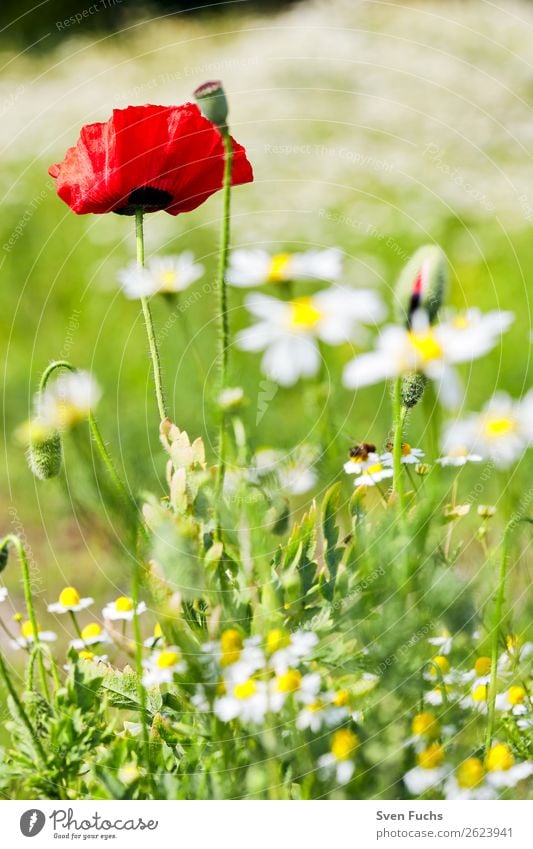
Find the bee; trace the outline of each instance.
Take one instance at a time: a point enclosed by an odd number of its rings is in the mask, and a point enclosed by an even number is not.
[[[358,461],[364,461],[368,460],[368,455],[376,452],[376,446],[371,443],[364,442],[356,444],[349,449],[349,456],[351,460]]]

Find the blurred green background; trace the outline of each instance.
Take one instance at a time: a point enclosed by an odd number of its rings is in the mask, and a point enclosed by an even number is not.
[[[84,429],[67,444],[65,477],[44,485],[31,477],[13,431],[28,416],[39,375],[50,360],[60,356],[94,372],[105,390],[97,414],[108,444],[133,490],[164,492],[164,455],[159,445],[146,342],[138,305],[119,294],[115,275],[134,255],[133,222],[119,215],[76,217],[56,196],[47,170],[75,141],[82,124],[106,119],[113,107],[145,102],[178,103],[190,99],[193,89],[208,78],[223,78],[230,99],[232,132],[246,147],[255,170],[255,182],[234,192],[233,246],[261,246],[273,251],[339,246],[345,251],[344,283],[378,288],[390,307],[395,276],[412,251],[423,242],[439,241],[451,260],[454,304],[513,310],[518,318],[501,349],[464,371],[465,409],[478,409],[497,387],[520,397],[531,384],[531,283],[533,200],[531,174],[533,74],[530,45],[533,5],[523,1],[499,9],[480,0],[403,4],[355,3],[350,0],[308,0],[293,4],[237,3],[193,14],[123,2],[120,13],[103,10],[60,31],[63,8],[43,20],[38,9],[3,31],[0,91],[0,270],[1,280],[0,342],[3,366],[3,459],[0,489],[2,530],[20,532],[31,547],[35,589],[44,603],[70,582],[103,599],[127,589],[128,565],[120,550],[116,515],[97,520],[91,506],[105,480]],[[162,300],[153,304],[160,333],[165,380],[175,421],[193,435],[203,435],[214,458],[215,303],[201,288],[215,273],[221,197],[212,197],[199,211],[175,218],[159,212],[146,220],[147,255],[169,254],[192,248],[207,273],[190,291],[199,293],[182,320],[170,325],[172,309]],[[353,353],[347,348],[324,349],[328,385],[329,445],[317,494],[338,474],[351,441],[369,437],[381,444],[391,425],[386,386],[351,394],[340,385],[341,367]],[[260,386],[259,357],[234,351],[231,356],[232,382],[245,387],[249,402],[245,418],[252,445],[286,448],[323,436],[323,417],[302,392],[303,384],[276,393],[259,425],[255,424]],[[487,479],[481,500],[495,503],[507,488],[516,500],[531,486],[525,461],[517,473]],[[232,329],[248,324],[241,291],[231,290]],[[424,444],[425,416],[418,410],[412,420],[413,442]],[[3,5],[9,22],[19,7]],[[31,48],[46,30],[51,36]]]

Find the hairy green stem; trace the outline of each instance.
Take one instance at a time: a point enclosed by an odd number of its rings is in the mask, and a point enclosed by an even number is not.
[[[219,300],[219,346],[220,392],[227,387],[227,378],[229,347],[230,338],[226,274],[229,254],[231,201],[231,181],[233,154],[232,142],[228,130],[224,129],[222,133],[225,153],[223,183],[223,208],[217,280],[217,288]],[[218,445],[218,464],[215,493],[218,517],[218,532],[220,536],[220,504],[222,497],[226,464],[226,416],[222,412],[219,426]]]
[[[148,340],[154,380],[158,410],[161,421],[167,418],[166,408],[163,388],[160,358],[151,311],[148,299],[145,297],[141,297],[141,303]],[[143,268],[145,259],[144,244],[143,209],[139,206],[136,210],[135,220],[136,222],[136,246],[137,264],[139,268]]]
[[[31,581],[28,561],[24,547],[19,537],[13,534],[9,534],[0,541],[0,548],[4,548],[10,544],[16,549],[21,566],[25,601],[28,617],[31,624],[34,644],[39,647],[40,643],[38,626],[35,614],[31,589]],[[49,702],[50,696],[43,657],[40,652],[38,658],[40,675],[43,693]]]
[[[150,749],[148,725],[147,699],[145,687],[142,680],[143,676],[143,646],[138,612],[139,596],[140,570],[138,561],[136,559],[134,570],[132,584],[133,618],[133,622],[137,692],[140,706],[143,752],[149,786],[153,786],[153,780]]]
[[[46,767],[46,755],[41,742],[35,730],[32,725],[13,684],[4,660],[3,654],[0,651],[0,674],[12,699],[20,719],[26,728],[29,734],[33,744],[37,758],[42,765]]]
[[[393,492],[397,493],[399,502],[400,510],[403,512],[405,505],[405,498],[404,483],[402,473],[402,454],[403,432],[406,410],[402,403],[402,378],[398,377],[395,382],[394,387],[393,405],[394,409],[394,428],[393,451]]]
[[[488,715],[486,745],[486,752],[490,749],[493,739],[495,720],[495,710],[497,682],[498,643],[503,617],[503,610],[508,559],[509,553],[508,549],[509,535],[515,523],[511,522],[507,526],[502,537],[501,555],[499,577],[495,601],[494,616],[491,637],[491,673],[488,698]]]

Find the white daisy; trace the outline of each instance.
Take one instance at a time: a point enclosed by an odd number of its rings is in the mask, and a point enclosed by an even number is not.
[[[441,744],[437,742],[433,742],[424,749],[418,752],[417,757],[417,766],[408,771],[402,778],[410,794],[414,796],[420,795],[430,789],[438,786],[445,778],[449,771],[443,764],[444,756],[444,750]]]
[[[36,418],[44,426],[60,430],[67,429],[85,419],[97,404],[101,396],[101,390],[93,376],[89,373],[84,371],[61,373],[55,381],[48,382],[43,393],[36,397]]]
[[[304,280],[336,281],[340,278],[342,271],[342,254],[339,249],[332,248],[321,250],[313,250],[302,253],[289,253],[285,252],[272,255],[261,249],[246,250],[242,249],[234,251],[231,255],[227,276],[228,282],[235,287],[246,288],[258,286],[269,283],[273,284]]]
[[[451,423],[445,431],[443,445],[447,456],[472,459],[472,455],[489,458],[500,468],[507,468],[515,462],[532,442],[532,420],[526,413],[532,404],[533,395],[527,395],[523,402],[516,402],[505,393],[497,392],[480,412],[468,415],[464,419]]]
[[[163,635],[161,627],[158,622],[154,627],[153,634],[143,642],[143,645],[148,648],[154,648],[158,643],[163,641]]]
[[[82,629],[80,638],[78,638],[70,642],[70,646],[78,650],[82,650],[91,645],[106,644],[112,643],[111,637],[106,630],[101,627],[97,622],[91,622]]]
[[[307,296],[288,301],[283,301],[257,293],[246,297],[245,306],[260,321],[237,334],[236,343],[243,351],[264,351],[261,367],[266,376],[283,386],[292,386],[301,378],[315,375],[320,369],[320,354],[317,339],[334,346],[361,338],[361,324],[378,322],[384,314],[381,301],[375,292],[337,288],[322,291],[312,296]]]
[[[354,482],[356,487],[363,486],[374,486],[383,480],[393,477],[393,468],[389,466],[385,466],[380,462],[378,461],[367,468],[364,474],[359,475]]]
[[[337,706],[335,703],[335,693],[327,693],[318,697],[315,701],[305,704],[296,719],[296,727],[300,730],[308,729],[315,733],[319,732],[323,727],[330,728],[340,723],[349,717],[348,710],[343,706]]]
[[[515,786],[520,781],[524,780],[533,774],[533,761],[516,763],[513,755],[508,745],[504,743],[496,742],[487,753],[485,760],[485,767],[487,771],[487,782],[492,786],[498,789],[502,789]]]
[[[318,643],[318,636],[312,631],[299,630],[290,635],[281,629],[274,629],[268,632],[266,639],[266,648],[270,664],[277,674],[282,674],[292,667],[296,667],[302,662],[310,659],[314,649]]]
[[[213,709],[216,716],[223,722],[228,722],[238,718],[242,721],[258,724],[262,722],[269,708],[269,703],[266,682],[250,678],[246,680],[226,686],[226,694],[215,699]]]
[[[289,495],[300,495],[312,489],[316,484],[318,477],[314,467],[317,457],[317,451],[314,446],[304,444],[296,447],[289,454],[273,449],[262,449],[256,452],[251,461],[249,478],[254,482],[259,482],[268,477],[274,477],[282,491]]]
[[[269,695],[269,702],[272,709],[276,711],[280,709],[288,698],[292,697],[306,704],[312,704],[316,702],[318,693],[321,685],[321,681],[319,673],[311,673],[303,675],[296,669],[290,668],[273,678],[269,683],[270,690]]]
[[[452,448],[451,444],[445,455],[437,459],[436,462],[443,467],[453,466],[451,467],[461,467],[465,465],[469,462],[481,462],[483,459],[482,455],[470,453],[465,446],[457,445]]]
[[[202,650],[211,656],[221,668],[224,679],[232,683],[241,683],[249,679],[258,671],[264,668],[266,663],[264,654],[259,645],[259,639],[255,637],[244,640],[240,632],[235,627],[223,630],[219,641],[204,644]]]
[[[130,597],[122,596],[107,604],[102,611],[102,617],[107,620],[112,621],[122,620],[127,621],[132,621],[134,616],[134,606],[133,601]],[[138,602],[136,610],[137,616],[143,613],[147,610],[145,602]]]
[[[363,442],[351,447],[349,453],[349,459],[344,465],[344,469],[347,474],[354,474],[359,475],[380,461],[378,453],[376,453],[376,446],[370,443]]]
[[[10,641],[11,647],[15,649],[23,648],[24,649],[29,648],[35,642],[33,625],[29,620],[20,624],[21,636],[15,639]],[[50,631],[41,631],[38,627],[38,637],[40,642],[54,642],[57,638],[57,633]]]
[[[446,655],[450,654],[452,647],[452,638],[449,632],[446,629],[443,633],[435,637],[428,638],[427,642],[432,645],[439,649],[439,655]]]
[[[355,389],[400,376],[418,372],[435,382],[440,400],[445,406],[453,407],[458,404],[462,396],[459,379],[453,366],[458,363],[469,362],[484,355],[496,345],[500,336],[511,324],[514,316],[510,313],[496,311],[483,315],[469,311],[467,323],[462,329],[457,326],[457,319],[431,326],[425,313],[418,310],[413,316],[411,329],[395,325],[386,326],[379,337],[376,349],[372,352],[358,356],[345,367],[343,380],[346,388]]]
[[[445,784],[444,789],[445,798],[449,800],[485,800],[495,798],[496,794],[493,788],[486,783],[486,774],[483,764],[479,758],[471,757],[464,761],[458,768],[454,774],[450,775]]]
[[[327,775],[333,773],[338,784],[345,784],[350,781],[355,770],[354,756],[359,745],[359,741],[357,735],[352,731],[348,729],[341,729],[332,736],[330,744],[330,751],[318,759],[318,767]]]
[[[78,612],[85,609],[94,603],[94,599],[90,597],[81,598],[76,588],[72,587],[65,587],[60,594],[57,602],[48,605],[48,611],[53,613],[60,614],[71,612]]]
[[[186,665],[183,660],[179,649],[173,646],[153,652],[149,658],[143,661],[143,666],[145,670],[142,681],[145,687],[149,687],[161,684],[171,684],[175,674],[186,672]]]
[[[420,463],[422,459],[425,455],[422,449],[412,447],[407,443],[403,443],[401,453],[401,463],[408,465]],[[379,458],[380,462],[387,466],[393,465],[393,456],[392,449],[381,454]]]
[[[0,603],[4,602],[7,598],[8,596],[8,592],[7,588],[3,587],[0,587]]]
[[[520,685],[512,685],[506,692],[496,695],[496,709],[502,711],[509,712],[516,716],[521,716],[529,714],[528,695],[525,689]]]
[[[135,262],[119,272],[118,278],[125,295],[131,299],[151,296],[157,293],[169,294],[183,291],[204,274],[204,266],[195,262],[192,252],[186,251],[179,255],[151,259],[144,268],[138,268]]]

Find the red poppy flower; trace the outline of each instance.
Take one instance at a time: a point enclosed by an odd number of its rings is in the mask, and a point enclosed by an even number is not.
[[[220,131],[203,116],[196,105],[188,103],[183,105],[166,107],[153,105],[135,106],[114,110],[111,118],[105,123],[95,123],[82,127],[77,145],[68,150],[62,163],[50,167],[49,172],[55,180],[58,194],[77,214],[114,212],[133,216],[139,206],[146,212],[164,210],[173,215],[193,210],[223,186],[224,146]],[[232,185],[253,181],[253,172],[243,147],[233,140]]]

